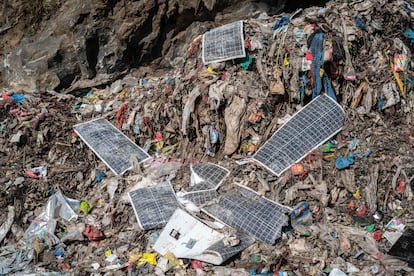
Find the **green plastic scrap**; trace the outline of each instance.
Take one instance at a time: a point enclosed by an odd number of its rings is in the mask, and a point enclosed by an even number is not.
[[[240,64],[242,68],[243,68],[246,72],[248,68],[252,62],[252,56],[248,53],[247,53],[246,57],[242,59]]]
[[[364,229],[365,230],[370,232],[374,230],[375,228],[375,224],[370,224],[372,225],[365,226]]]

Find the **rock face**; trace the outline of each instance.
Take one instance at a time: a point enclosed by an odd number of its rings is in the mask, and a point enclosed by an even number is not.
[[[0,41],[3,40],[3,65],[2,76],[7,86],[27,92],[34,91],[55,90],[61,92],[69,92],[111,82],[124,74],[128,69],[135,68],[144,63],[154,63],[164,67],[174,66],[176,59],[182,57],[186,50],[181,46],[188,45],[189,40],[211,28],[215,19],[215,24],[221,24],[265,11],[269,13],[279,11],[285,6],[285,1],[268,1],[273,7],[264,1],[208,0],[160,0],[132,1],[98,0],[85,1],[77,0],[58,2],[58,0],[49,1],[35,0],[28,7],[23,0],[10,3],[6,0],[0,8],[3,20],[0,30]],[[34,21],[29,18],[37,13],[43,13],[37,16],[50,16],[39,22],[37,35],[27,36],[27,25]],[[11,17],[24,16],[26,23],[17,20],[13,23]],[[51,2],[56,9],[51,11]]]

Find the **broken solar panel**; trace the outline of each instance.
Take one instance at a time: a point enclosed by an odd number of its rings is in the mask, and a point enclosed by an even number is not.
[[[237,21],[211,30],[207,32],[203,35],[202,44],[202,55],[203,63],[206,64],[214,62],[219,62],[237,58],[246,57],[245,48],[243,34],[243,21]]]
[[[269,244],[274,244],[281,235],[281,231],[283,226],[287,225],[288,221],[287,213],[291,211],[289,208],[278,204],[263,197],[252,190],[236,185],[235,189],[229,191],[220,197],[218,203],[207,206],[203,209],[206,213],[232,227],[238,230],[248,234],[260,241]]]
[[[279,176],[292,165],[298,162],[310,152],[325,142],[342,129],[345,118],[345,114],[342,108],[337,102],[327,95],[323,94],[313,100],[293,116],[281,127],[275,132],[272,136],[256,153],[253,158],[258,162],[275,174]]]
[[[140,227],[144,230],[159,228],[162,228],[168,221],[176,209],[179,205],[170,182],[166,181],[150,187],[142,188],[129,192],[128,194]]]
[[[181,197],[192,202],[193,203],[197,206],[200,206],[208,202],[209,202],[218,197],[218,192],[215,190],[203,190],[201,191],[196,191],[182,192],[184,193],[179,196]]]
[[[241,240],[240,241],[238,245],[233,246],[225,246],[223,239],[219,241],[214,244],[207,249],[206,249],[205,253],[214,254],[220,256],[220,257],[223,261],[223,262],[229,259],[249,246],[254,243],[255,239],[252,237],[244,233],[236,233],[237,239]]]
[[[131,168],[131,156],[135,155],[138,161],[142,162],[151,157],[147,153],[132,141],[118,129],[105,119],[99,118],[100,119],[95,119],[88,122],[78,124],[73,126],[74,130],[78,135],[111,170],[117,175],[122,174]]]
[[[189,214],[178,207],[175,211],[161,233],[153,247],[159,254],[164,255],[170,251],[175,257],[180,258],[195,259],[214,264],[219,265],[228,259],[241,251],[253,243],[254,239],[245,234],[237,234],[236,238],[241,241],[234,247],[224,242],[228,237],[230,231],[219,231],[211,228],[195,217]]]
[[[216,191],[223,181],[230,173],[227,169],[218,165],[211,163],[198,163],[196,164],[191,164],[191,182],[190,186],[186,191],[182,193],[182,197],[190,201],[199,206],[204,204],[212,200],[217,197],[218,193]]]
[[[191,176],[191,182],[192,186],[200,186],[199,190],[204,190],[217,189],[224,179],[228,176],[230,172],[225,168],[215,164],[211,163],[197,163],[195,164],[191,164],[190,168],[192,173]]]

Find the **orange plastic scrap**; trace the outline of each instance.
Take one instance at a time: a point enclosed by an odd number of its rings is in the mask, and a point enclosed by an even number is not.
[[[395,71],[395,68],[393,63],[391,59],[390,61],[390,66],[397,83],[400,90],[400,92],[401,96],[405,97],[405,94],[404,87],[403,83],[400,78],[398,72]]]
[[[291,167],[292,176],[293,175],[295,176],[302,175],[305,173],[305,169],[303,165],[304,164],[298,163],[297,164],[293,164]]]

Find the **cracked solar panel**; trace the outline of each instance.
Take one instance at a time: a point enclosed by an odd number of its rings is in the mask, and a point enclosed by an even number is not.
[[[129,192],[128,194],[140,227],[144,230],[147,230],[164,227],[176,209],[179,205],[170,182],[166,181],[150,187],[142,188]]]
[[[302,159],[311,151],[323,144],[342,129],[345,119],[345,112],[337,102],[327,95],[323,94],[313,100],[298,112],[287,122],[275,132],[272,136],[256,153],[253,157],[256,161],[278,176],[279,176],[292,165],[298,162]]]
[[[215,190],[203,190],[199,191],[191,191],[187,192],[182,195],[183,198],[192,202],[197,206],[200,206],[206,204],[206,203],[211,201],[218,197],[218,192]]]
[[[77,134],[87,145],[116,175],[122,174],[132,168],[131,159],[131,155],[136,155],[138,162],[143,162],[150,158],[150,156],[118,129],[105,119],[101,118],[78,124],[72,127]]]
[[[224,179],[228,176],[230,172],[225,168],[215,164],[211,163],[198,163],[194,164],[191,164],[191,173],[192,171],[191,179],[194,184],[194,186],[199,185],[200,188],[197,190],[202,190],[217,189]]]
[[[183,193],[182,197],[192,202],[198,206],[200,206],[214,199],[218,196],[217,190],[227,176],[229,175],[230,171],[225,168],[215,164],[211,163],[197,163],[195,164],[191,164],[190,168],[191,170],[191,182],[190,187],[186,189]]]
[[[207,206],[202,210],[213,217],[238,230],[248,234],[260,241],[269,244],[274,244],[281,235],[282,227],[288,223],[288,217],[286,214],[291,211],[289,208],[278,204],[263,197],[254,191],[236,184],[235,188],[229,191],[220,197],[218,203]]]
[[[164,256],[167,252],[171,252],[175,257],[180,258],[195,259],[214,264],[219,265],[234,255],[238,253],[253,243],[255,240],[244,233],[239,233],[232,235],[235,229],[229,229],[226,227],[220,230],[214,229],[207,225],[196,217],[178,208],[171,217],[152,248],[160,254]],[[231,236],[241,241],[233,246],[226,242]]]
[[[219,62],[239,58],[246,57],[245,48],[243,34],[243,21],[237,21],[232,23],[213,29],[207,32],[203,35],[202,44],[202,55],[203,63],[206,64],[214,62]]]

